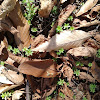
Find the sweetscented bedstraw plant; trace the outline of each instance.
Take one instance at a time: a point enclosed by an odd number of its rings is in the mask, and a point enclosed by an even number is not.
[[[89,86],[90,92],[95,93],[96,85],[91,83]]]

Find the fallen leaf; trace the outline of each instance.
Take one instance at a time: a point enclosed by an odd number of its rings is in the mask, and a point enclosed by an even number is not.
[[[18,70],[22,73],[29,75],[33,75],[35,77],[41,77],[45,78],[56,77],[58,73],[57,73],[56,69],[56,65],[54,61],[53,63],[53,60],[49,59],[47,60],[38,60],[30,61],[32,60],[28,61],[27,61],[19,65]]]
[[[49,52],[53,50],[59,50],[61,48],[68,50],[68,49],[76,47],[81,46],[83,42],[87,40],[87,39],[91,37],[91,35],[86,32],[80,30],[76,30],[72,31],[66,30],[68,31],[64,31],[59,34],[57,34],[54,36],[49,40],[43,43],[37,47],[31,50],[33,51],[46,52],[44,51]]]
[[[57,2],[57,0],[40,0],[41,6],[39,13],[40,16],[43,17],[47,18],[49,15],[53,7]]]
[[[92,62],[91,72],[94,78],[99,82],[100,82],[100,67],[98,66],[97,65],[95,61]]]
[[[92,100],[99,100],[100,98],[100,91],[96,93],[93,95],[93,96]]]
[[[60,0],[60,3],[63,3],[67,1],[68,0]]]
[[[83,14],[89,10],[97,4],[98,0],[87,0],[85,4],[81,7],[79,11],[76,15],[76,17],[77,17]]]
[[[95,48],[89,47],[78,47],[76,48],[71,49],[66,53],[68,53],[77,57],[78,56],[92,57],[94,57],[96,54],[97,50],[93,49]]]

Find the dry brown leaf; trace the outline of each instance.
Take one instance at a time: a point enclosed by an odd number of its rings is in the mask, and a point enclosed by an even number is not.
[[[100,98],[100,91],[96,93],[93,95],[93,96],[92,100],[99,100]]]
[[[41,6],[39,13],[39,15],[42,17],[46,17],[44,18],[48,17],[53,7],[57,2],[57,0],[40,0]]]
[[[87,0],[85,4],[84,4],[76,15],[76,17],[77,17],[83,14],[89,10],[97,4],[98,0]]]
[[[95,40],[100,43],[100,34],[95,34],[97,35],[93,38],[97,39]]]
[[[93,12],[99,12],[100,10],[100,5],[99,4],[97,5],[96,6],[92,8],[89,14],[90,15],[92,15]]]
[[[91,82],[95,82],[95,79],[90,75],[84,72],[80,72],[79,78],[82,79],[86,79],[86,80]]]
[[[29,75],[33,75],[35,77],[44,77],[45,78],[56,77],[58,73],[57,73],[56,69],[56,65],[54,61],[53,63],[53,60],[49,59],[47,60],[41,60],[27,61],[19,65],[18,70],[22,73]]]
[[[93,76],[95,79],[96,80],[99,82],[100,82],[100,67],[97,65],[95,61],[92,62],[91,72]]]
[[[70,49],[67,53],[71,54],[72,55],[77,57],[78,56],[83,56],[90,57],[94,57],[96,54],[97,50],[93,49],[95,48],[89,47],[78,47],[76,48]]]
[[[55,31],[56,27],[58,26],[62,26],[63,24],[74,10],[76,9],[76,5],[72,4],[74,5],[68,4],[70,5],[66,6],[66,8],[65,8],[61,11],[59,16],[58,19],[49,32],[49,36],[47,37],[51,37]]]
[[[4,0],[0,6],[0,18],[5,18],[5,17],[9,12],[13,10],[16,4],[16,1],[18,0]]]
[[[68,98],[69,96],[69,99],[73,100],[73,92],[68,88],[66,83],[65,82],[62,88],[63,89],[60,89],[62,93],[64,93]]]
[[[10,18],[14,26],[19,32],[20,33],[17,33],[15,37],[17,45],[20,50],[22,50],[23,47],[29,47],[30,43],[30,37],[29,32],[30,24],[29,26],[28,22],[23,15],[21,11],[20,5],[19,2],[16,2],[16,4],[15,9],[10,12],[9,15]]]
[[[82,96],[83,98],[84,93],[82,91],[78,91],[78,92],[75,96],[75,100],[81,100]]]
[[[49,52],[53,50],[59,50],[60,48],[67,49],[65,50],[76,47],[81,46],[83,42],[87,40],[87,39],[91,37],[91,35],[90,35],[86,32],[80,30],[76,30],[72,31],[66,30],[68,31],[64,31],[59,34],[57,34],[54,36],[49,40],[43,43],[37,47],[31,50],[35,51],[44,52],[46,52],[44,51]]]
[[[24,92],[25,91],[18,90],[14,91],[14,92],[12,96],[12,100],[19,100],[21,96]]]

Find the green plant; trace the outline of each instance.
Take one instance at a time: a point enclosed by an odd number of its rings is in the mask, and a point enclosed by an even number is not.
[[[90,92],[94,93],[96,88],[96,85],[91,83],[89,86],[90,90]]]
[[[69,86],[69,82],[66,82],[67,86]]]
[[[76,69],[75,71],[74,69],[74,74],[77,76],[81,75],[80,74],[80,70]]]
[[[56,31],[58,33],[62,32],[63,30],[61,26],[57,26]]]
[[[38,31],[37,28],[33,28],[32,26],[31,31],[33,32],[37,32]]]
[[[100,49],[98,49],[97,52],[96,57],[100,58]]]
[[[75,30],[74,29],[74,27],[72,26],[68,29],[71,31]]]
[[[53,27],[53,26],[55,22],[53,21],[50,26]]]
[[[57,62],[57,58],[52,57],[54,58],[51,59],[55,62]]]
[[[10,44],[7,49],[8,49],[8,51],[14,50],[13,49],[11,45]]]
[[[2,99],[3,99],[7,100],[10,96],[11,97],[14,91],[10,91],[12,92],[5,92],[1,94]]]
[[[92,67],[92,63],[88,63],[88,66],[91,67]]]
[[[57,55],[62,55],[60,54],[64,53],[64,49],[62,48],[57,51]]]
[[[79,61],[76,61],[76,66],[84,66],[84,64]]]
[[[62,97],[64,100],[65,96],[62,92],[61,92],[60,91],[59,96]]]
[[[73,19],[73,16],[69,16],[67,20],[70,21],[74,20]]]
[[[0,65],[4,66],[5,63],[2,61],[1,60]]]
[[[70,27],[69,23],[66,24],[65,22],[63,28],[66,29],[70,28]]]
[[[58,80],[57,85],[59,85],[63,86],[64,82],[65,83],[64,79],[62,80],[63,79],[59,79],[59,82]]]
[[[58,12],[57,11],[58,7],[57,9],[57,6],[54,6],[51,12],[52,14],[57,15]]]
[[[18,48],[15,48],[11,50],[14,52],[12,53],[16,54],[20,54],[20,52]]]
[[[51,96],[47,96],[46,99],[47,100],[51,100],[52,97]]]
[[[24,11],[24,16],[25,16],[29,23],[30,25],[32,20],[34,16],[35,15],[36,15],[35,11],[36,12],[38,8],[39,7],[35,7],[34,3],[33,5],[34,0],[22,0],[22,3],[26,10],[24,10],[25,12]]]
[[[84,95],[83,100],[87,100],[87,99]]]
[[[29,56],[33,54],[33,51],[32,50],[25,47],[21,50],[26,53],[24,54],[27,56]]]

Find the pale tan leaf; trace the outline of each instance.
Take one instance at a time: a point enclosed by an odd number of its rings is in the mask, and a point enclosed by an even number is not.
[[[68,31],[64,31],[59,34],[57,34],[50,39],[50,40],[45,42],[37,47],[31,50],[35,51],[44,52],[46,52],[44,51],[49,52],[53,50],[59,50],[60,48],[67,49],[65,50],[76,47],[81,46],[83,42],[87,40],[87,39],[91,37],[91,35],[86,32],[80,30],[76,30],[72,31],[66,30]]]
[[[84,4],[76,15],[77,17],[83,14],[89,10],[97,4],[98,0],[87,0],[85,4]]]
[[[9,12],[13,10],[16,4],[16,1],[18,0],[4,0],[0,6],[0,18],[5,18],[5,17]]]
[[[60,3],[63,3],[68,0],[60,0]]]
[[[94,60],[92,63],[91,72],[94,78],[99,82],[100,82],[100,68],[96,63]]]
[[[93,49],[95,48],[89,47],[79,47],[71,49],[66,53],[68,53],[75,56],[81,56],[92,57],[96,55],[97,50]]]
[[[40,7],[39,15],[42,17],[48,17],[53,7],[57,2],[57,0],[40,0],[41,4],[41,9]]]
[[[32,61],[27,61],[19,65],[18,70],[22,73],[29,75],[32,75],[36,77],[44,77],[45,78],[56,77],[57,73],[58,74],[56,70],[56,66],[55,62],[52,62],[54,61],[50,59],[46,60],[37,60],[39,59]]]
[[[21,8],[19,2],[16,2],[16,4],[15,9],[10,12],[9,15],[10,18],[12,22],[15,27],[19,32],[20,33],[16,32],[18,33],[14,36],[16,40],[17,45],[20,50],[22,50],[23,47],[29,47],[30,43],[30,37],[29,32],[30,24],[29,26],[28,22],[23,15],[21,11]]]

